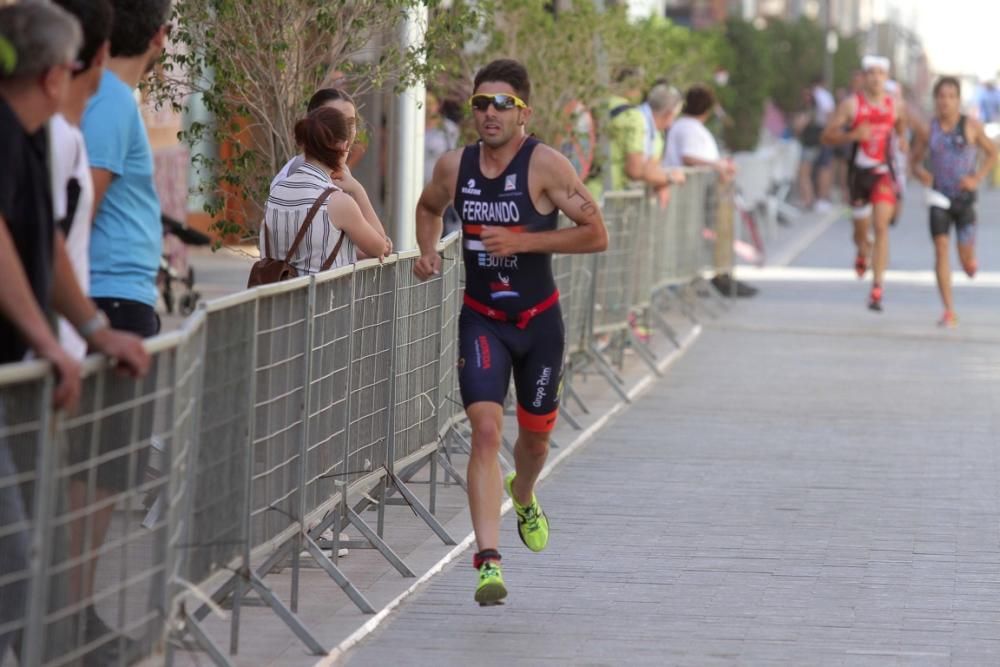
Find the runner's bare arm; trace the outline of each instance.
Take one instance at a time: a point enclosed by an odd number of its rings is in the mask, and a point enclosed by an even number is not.
[[[575,227],[543,232],[518,234],[497,226],[484,228],[481,238],[487,251],[494,255],[507,256],[519,253],[584,253],[601,252],[607,248],[608,238],[601,211],[593,197],[581,181],[568,159],[560,153],[547,146],[541,145],[536,148],[531,160],[532,173],[541,179],[540,193],[574,223]]]
[[[980,148],[981,156],[980,167],[975,176],[977,183],[981,182],[996,167],[998,159],[998,151],[996,146],[990,138],[986,135],[983,124],[979,120],[970,119],[969,122],[974,135],[974,143]]]
[[[919,120],[913,119],[911,123],[914,130],[914,134],[913,143],[911,148],[910,161],[911,170],[914,176],[926,186],[930,187],[933,181],[933,177],[926,169],[924,165],[924,160],[929,144],[930,131],[928,126]]]
[[[894,126],[899,142],[899,146],[902,153],[908,154],[910,148],[909,144],[908,131],[910,127],[910,119],[904,104],[897,105],[897,116]]]
[[[826,146],[834,146],[857,141],[856,130],[845,131],[844,127],[851,123],[856,113],[856,101],[853,97],[849,97],[840,103],[831,117],[821,136],[821,142]]]
[[[463,148],[444,154],[436,163],[431,181],[425,187],[418,202],[416,212],[416,235],[421,257],[414,266],[414,274],[422,281],[440,271],[440,258],[437,253],[437,244],[440,239],[443,227],[442,214],[450,203],[454,200],[455,186]]]

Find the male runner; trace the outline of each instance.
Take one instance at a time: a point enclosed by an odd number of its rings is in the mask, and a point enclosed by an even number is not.
[[[961,84],[955,77],[941,77],[934,86],[935,116],[929,128],[921,127],[917,133],[913,153],[914,175],[928,188],[932,187],[949,199],[949,207],[930,206],[930,229],[935,248],[935,264],[938,287],[945,310],[939,324],[946,327],[957,327],[951,285],[951,276],[948,256],[951,224],[956,226],[959,259],[967,275],[973,277],[977,269],[975,253],[976,191],[983,178],[992,171],[997,161],[997,148],[984,132],[982,123],[961,114]],[[923,160],[929,149],[930,171],[925,168]]]
[[[855,244],[857,248],[855,266],[859,279],[865,275],[871,250],[868,230],[874,218],[875,238],[873,260],[873,284],[868,303],[870,310],[882,311],[883,278],[888,262],[888,230],[898,202],[893,173],[893,160],[890,149],[891,137],[894,129],[899,137],[900,150],[906,150],[905,135],[905,112],[886,90],[889,65],[889,59],[867,55],[863,60],[864,84],[860,92],[843,100],[829,120],[821,141],[826,145],[854,144],[848,167],[849,200],[853,210]]]
[[[599,208],[564,155],[527,134],[525,127],[531,117],[529,76],[522,64],[512,60],[495,60],[477,73],[470,103],[480,142],[441,156],[416,208],[417,238],[422,253],[413,270],[421,281],[439,272],[441,259],[435,249],[441,233],[443,211],[452,201],[462,220],[466,280],[464,304],[459,321],[459,381],[463,402],[472,430],[472,451],[468,467],[469,504],[478,550],[473,559],[480,576],[474,599],[481,604],[499,603],[507,594],[500,569],[499,536],[502,491],[499,461],[504,401],[513,371],[517,398],[519,431],[514,453],[516,471],[502,481],[515,506],[520,538],[532,552],[545,549],[550,526],[532,490],[548,454],[549,437],[557,416],[564,348],[564,332],[550,253],[591,253],[605,250],[608,237]],[[556,230],[560,209],[576,226]]]

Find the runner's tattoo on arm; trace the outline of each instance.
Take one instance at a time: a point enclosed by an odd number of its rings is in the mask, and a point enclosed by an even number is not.
[[[580,190],[571,185],[567,189],[567,199],[572,200],[578,198],[582,199],[581,210],[587,215],[591,215],[597,212],[597,207],[595,203],[587,198]]]

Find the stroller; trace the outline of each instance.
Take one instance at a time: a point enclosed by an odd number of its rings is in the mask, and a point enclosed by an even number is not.
[[[194,289],[195,279],[194,269],[188,263],[188,246],[205,246],[211,243],[210,237],[185,225],[172,217],[161,214],[164,235],[163,248],[157,282],[167,315],[177,312],[185,317],[195,310],[201,297],[200,293]]]

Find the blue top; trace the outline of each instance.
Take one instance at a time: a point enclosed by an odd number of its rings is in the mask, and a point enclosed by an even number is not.
[[[954,198],[961,193],[960,182],[964,177],[974,174],[977,166],[978,150],[976,144],[969,144],[964,133],[965,123],[961,121],[947,133],[943,130],[938,120],[934,119],[931,126],[930,149],[930,164],[934,182],[934,188],[950,198]]]
[[[90,249],[91,281],[90,296],[95,297],[127,299],[155,307],[157,300],[156,281],[162,247],[162,229],[160,203],[154,184],[152,151],[142,118],[131,88],[110,71],[104,72],[98,93],[90,100],[81,123],[91,167],[110,171],[114,176],[94,218]]]
[[[527,137],[518,152],[501,175],[492,179],[484,177],[480,169],[480,147],[478,143],[466,147],[461,158],[454,204],[463,222],[463,236],[465,275],[465,293],[480,303],[510,315],[516,315],[541,303],[557,290],[551,266],[551,255],[546,253],[520,253],[507,257],[496,256],[486,252],[480,235],[484,226],[503,226],[515,232],[528,233],[553,230],[557,228],[558,210],[542,216],[536,209],[530,195],[528,173],[531,156],[539,141],[533,137]]]

